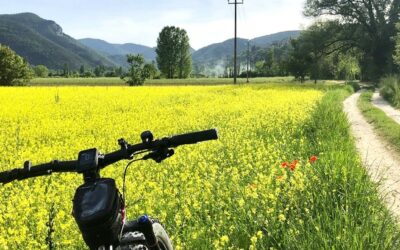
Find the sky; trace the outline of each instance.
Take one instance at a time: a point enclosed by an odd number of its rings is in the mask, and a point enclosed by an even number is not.
[[[171,25],[177,26],[186,30],[189,36],[191,46],[196,49],[215,43],[224,41],[234,36],[234,5],[229,5],[227,0],[101,0],[0,0],[0,14],[12,14],[24,12],[32,12],[45,19],[53,20],[63,28],[64,33],[77,39],[86,38],[97,38],[113,43],[135,43],[155,47],[158,35],[164,26]],[[249,39],[282,31],[302,29],[313,21],[304,17],[302,13],[305,0],[244,0],[244,5],[238,5],[238,37]]]

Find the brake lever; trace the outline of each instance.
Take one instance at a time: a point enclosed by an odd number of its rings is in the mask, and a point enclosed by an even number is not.
[[[130,160],[134,159],[133,158],[133,156],[128,154],[128,145],[129,145],[125,139],[121,138],[118,141],[118,145],[120,145],[121,149],[124,153],[125,155],[125,159]]]
[[[156,150],[144,156],[142,159],[145,160],[151,159],[158,163],[160,163],[164,160],[170,157],[174,154],[174,150],[172,149],[165,148],[161,148],[161,149]]]

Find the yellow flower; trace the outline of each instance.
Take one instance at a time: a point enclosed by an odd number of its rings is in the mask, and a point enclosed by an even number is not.
[[[239,200],[238,203],[239,207],[243,207],[245,203],[244,199],[243,198]]]
[[[279,214],[278,218],[280,222],[282,222],[286,221],[286,219],[285,215],[281,214]]]
[[[256,248],[257,240],[258,242],[257,236],[252,236],[250,240],[251,241],[251,245],[250,248],[252,249],[256,249],[255,246]]]
[[[220,239],[221,245],[224,245],[222,246],[227,245],[225,244],[229,242],[229,237],[227,235],[223,235]]]
[[[263,238],[263,232],[262,231],[258,231],[256,235],[258,236],[256,237],[260,239]]]
[[[0,141],[2,156],[0,160],[0,172],[22,164],[29,158],[34,165],[54,160],[75,160],[80,150],[96,147],[104,154],[118,149],[117,139],[123,137],[131,144],[140,142],[140,132],[151,129],[156,138],[171,135],[216,127],[221,135],[219,140],[176,149],[176,154],[159,165],[151,162],[139,162],[129,169],[126,178],[126,210],[129,220],[148,213],[164,223],[176,249],[196,249],[202,235],[217,235],[217,239],[199,248],[210,249],[237,249],[238,240],[227,235],[236,235],[239,229],[261,228],[262,224],[269,218],[268,226],[273,226],[275,215],[281,223],[286,220],[284,214],[279,215],[278,209],[283,208],[296,199],[295,192],[302,189],[317,177],[311,173],[304,173],[306,167],[300,168],[291,176],[282,169],[273,167],[299,151],[308,140],[303,130],[305,122],[309,120],[311,111],[324,94],[320,91],[304,88],[269,85],[250,85],[246,86],[172,87],[61,87],[0,88]],[[61,249],[86,249],[83,239],[71,213],[75,189],[82,184],[82,178],[76,174],[55,173],[51,176],[41,177],[1,186],[1,192],[7,195],[0,196],[0,233],[0,244],[2,249],[14,249],[17,243],[19,249],[47,249],[46,240],[48,230],[49,210],[53,203],[56,210],[54,221],[56,246]],[[122,188],[123,161],[102,170],[101,176],[116,179],[118,187]],[[263,236],[262,232],[258,231],[244,243],[254,250]],[[276,181],[276,176],[285,176],[281,181]]]

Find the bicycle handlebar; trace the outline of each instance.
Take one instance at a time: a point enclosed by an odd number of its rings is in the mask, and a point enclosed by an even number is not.
[[[124,159],[131,159],[132,155],[138,152],[145,152],[165,148],[172,148],[187,144],[193,144],[204,141],[218,139],[218,135],[215,129],[208,130],[172,136],[152,141],[145,141],[141,143],[133,145],[128,144],[122,139],[118,140],[121,146],[121,149],[104,155],[103,157],[99,158],[98,166],[99,170],[107,166]],[[0,172],[0,183],[5,184],[15,180],[21,180],[33,177],[48,175],[52,174],[54,172],[77,172],[77,160],[69,161],[60,161],[54,160],[52,162],[35,166],[31,166],[29,161],[25,162],[24,168],[16,168],[8,171]]]
[[[126,147],[108,154],[104,155],[104,159],[99,159],[99,167],[103,168],[120,160],[125,159],[129,159],[135,152],[139,152],[145,150],[153,150],[159,148],[165,148],[176,147],[187,144],[193,144],[204,141],[218,139],[217,129],[211,129],[202,131],[172,136],[173,137],[167,137],[157,140],[146,142],[140,143],[135,145],[131,145],[127,144]]]
[[[16,168],[8,171],[0,172],[0,183],[5,184],[15,180],[23,180],[29,178],[47,175],[53,174],[51,173],[56,172],[72,172],[76,169],[76,165],[77,161],[58,161],[56,160],[49,163],[37,165],[38,166],[30,166],[30,162],[26,161],[23,168]]]
[[[172,147],[175,147],[186,144],[193,144],[204,141],[218,139],[217,131],[215,129],[212,129],[208,130],[196,132],[195,132],[179,135],[174,136],[169,139],[170,142]]]

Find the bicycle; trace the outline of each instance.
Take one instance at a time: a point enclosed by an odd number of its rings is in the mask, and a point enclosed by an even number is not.
[[[86,245],[91,249],[104,250],[108,249],[133,250],[168,250],[173,249],[171,241],[163,226],[157,221],[145,215],[136,220],[127,221],[125,217],[125,180],[127,169],[134,161],[151,159],[159,163],[175,154],[173,148],[187,144],[194,144],[199,142],[218,139],[218,135],[215,129],[201,131],[172,136],[154,140],[153,134],[149,131],[145,131],[141,135],[142,142],[131,146],[123,139],[119,139],[118,143],[121,148],[108,154],[101,154],[97,148],[88,149],[79,152],[77,160],[67,161],[54,160],[49,163],[32,166],[31,161],[26,161],[23,168],[18,168],[0,173],[0,183],[6,184],[13,181],[48,175],[58,172],[75,172],[83,175],[84,183],[76,189],[73,201],[73,210],[72,214],[80,230]],[[121,160],[130,160],[125,169],[123,179],[123,190],[122,195],[116,186],[114,179],[100,177],[100,170]],[[134,159],[134,156],[145,154],[142,158]]]

